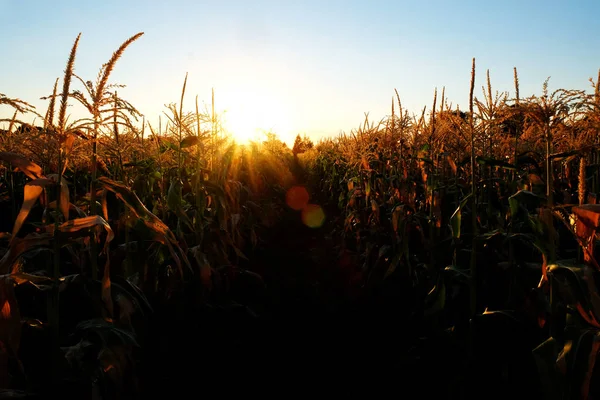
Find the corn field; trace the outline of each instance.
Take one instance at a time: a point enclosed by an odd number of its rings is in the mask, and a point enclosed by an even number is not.
[[[590,79],[590,90],[549,90],[549,80],[542,82],[540,95],[520,98],[517,68],[513,93],[493,92],[490,70],[483,84],[476,82],[476,64],[473,58],[468,109],[454,108],[441,88],[417,116],[403,108],[399,92],[393,92],[389,115],[377,123],[366,118],[353,132],[314,143],[298,136],[292,150],[272,132],[264,140],[239,145],[228,135],[214,109],[203,109],[186,94],[186,74],[178,102],[168,104],[158,124],[152,124],[117,91],[122,86],[109,80],[120,59],[144,34],[140,33],[126,40],[100,69],[95,81],[74,74],[79,37],[75,40],[63,75],[45,98],[49,107],[43,112],[13,94],[0,94],[0,107],[10,109],[14,117],[0,121],[0,285],[0,398],[144,399],[153,396],[224,395],[308,390],[312,393],[355,391],[357,384],[408,397],[463,399],[471,398],[600,399],[600,304],[597,230],[600,225],[600,79]],[[80,105],[88,116],[69,121],[67,106]],[[38,124],[22,121],[33,114]]]

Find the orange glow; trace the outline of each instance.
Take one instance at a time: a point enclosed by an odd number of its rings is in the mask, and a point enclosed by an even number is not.
[[[318,228],[322,226],[325,220],[325,214],[323,209],[319,205],[313,204],[308,204],[302,211],[302,220],[305,225],[311,228]]]
[[[294,186],[287,191],[286,196],[286,202],[289,207],[293,209],[298,211],[303,209],[307,206],[309,199],[309,195],[305,187],[299,186]]]
[[[11,308],[10,304],[8,300],[5,300],[5,301],[2,308],[1,309],[0,313],[4,319],[6,319],[10,318],[11,314]]]

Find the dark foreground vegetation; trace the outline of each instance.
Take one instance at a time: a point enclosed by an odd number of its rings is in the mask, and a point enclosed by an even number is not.
[[[515,96],[492,92],[489,73],[480,98],[474,95],[475,63],[474,59],[468,111],[447,104],[443,91],[420,116],[410,116],[396,97],[389,116],[376,125],[367,120],[351,134],[315,144],[299,136],[292,150],[270,133],[264,141],[238,146],[222,132],[218,115],[209,110],[185,111],[185,82],[179,104],[169,104],[158,127],[147,123],[135,108],[120,96],[108,77],[126,48],[140,37],[140,33],[124,43],[101,69],[96,82],[75,75],[76,39],[60,88],[57,80],[46,112],[34,126],[21,122],[25,114],[38,113],[25,101],[0,94],[0,106],[15,109],[0,138],[0,398],[135,399],[223,395],[321,396],[382,393],[410,398],[479,398],[600,399],[600,369],[595,361],[600,349],[600,305],[596,231],[600,224],[599,179],[600,85],[592,82],[592,92],[573,90],[548,91],[547,80],[540,96],[520,98],[515,68]],[[67,122],[68,104],[76,104],[88,111],[89,118]]]

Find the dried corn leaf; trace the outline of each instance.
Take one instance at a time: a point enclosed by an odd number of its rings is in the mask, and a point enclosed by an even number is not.
[[[38,275],[21,272],[14,272],[10,274],[10,276],[18,286],[25,283],[31,283],[35,285],[46,284],[50,284],[53,279],[45,276]]]
[[[15,239],[24,222],[29,214],[32,208],[43,191],[44,187],[50,185],[54,184],[54,181],[46,178],[42,178],[38,179],[35,179],[27,183],[24,187],[24,201],[17,217],[13,228],[11,241]]]
[[[106,189],[103,189],[101,193],[100,200],[102,211],[103,215],[105,220],[108,221],[108,214],[107,197],[107,193],[108,193]]]
[[[21,171],[27,176],[32,179],[42,178],[43,176],[42,168],[40,166],[24,157],[24,156],[17,153],[11,152],[0,152],[0,160],[8,162]]]
[[[453,174],[456,175],[458,170],[455,162],[451,156],[449,155],[447,155],[447,162],[451,169]]]
[[[82,218],[78,218],[73,220],[68,221],[59,226],[59,230],[63,232],[68,233],[77,232],[83,229],[92,228],[104,228],[107,233],[107,238],[105,242],[104,249],[106,251],[108,250],[108,246],[110,242],[114,238],[114,234],[110,226],[105,219],[100,216],[96,215]]]
[[[65,220],[69,220],[69,210],[70,198],[69,189],[68,184],[70,183],[63,178],[61,178],[60,202],[60,208]],[[52,174],[47,177],[57,182],[59,177],[58,174]]]
[[[19,350],[21,335],[21,317],[17,301],[14,290],[14,282],[10,276],[0,276],[0,341],[6,348],[10,349],[9,355],[16,356]],[[8,371],[8,367],[0,365],[0,371]],[[4,372],[0,372],[0,379],[4,380],[7,376],[3,376]]]
[[[69,156],[70,155],[73,148],[74,143],[75,139],[75,134],[71,133],[67,133],[62,139],[64,139],[65,140],[61,140],[61,151],[63,154],[64,160],[62,173],[64,174],[68,164]]]

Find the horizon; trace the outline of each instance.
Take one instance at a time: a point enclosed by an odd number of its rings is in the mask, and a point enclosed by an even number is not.
[[[324,4],[312,0],[299,4],[284,4],[273,1],[256,1],[251,8],[241,0],[217,4],[182,2],[176,8],[163,3],[132,2],[122,5],[112,1],[78,9],[72,0],[59,3],[0,1],[0,10],[9,22],[0,27],[0,35],[13,38],[3,43],[2,51],[12,61],[2,74],[0,93],[29,102],[43,115],[48,102],[39,98],[50,94],[56,77],[62,78],[70,49],[78,33],[82,33],[75,62],[75,72],[85,80],[94,80],[101,66],[126,39],[141,31],[145,34],[130,46],[116,64],[109,83],[127,85],[118,94],[133,104],[154,127],[169,103],[179,103],[185,73],[189,73],[183,110],[194,111],[196,95],[201,107],[210,106],[211,91],[214,87],[216,113],[225,113],[235,137],[246,138],[260,130],[271,130],[290,147],[298,133],[314,140],[350,132],[362,124],[367,113],[373,123],[389,116],[397,88],[403,108],[416,115],[426,106],[430,111],[434,90],[445,88],[447,102],[464,110],[467,106],[472,57],[476,59],[475,97],[481,98],[488,68],[493,90],[514,96],[513,67],[518,69],[521,98],[540,94],[543,82],[550,76],[549,89],[592,89],[588,79],[597,77],[600,58],[589,50],[600,46],[600,28],[593,28],[594,17],[600,9],[600,3],[581,1],[578,7],[558,2],[505,2],[501,5],[464,2],[460,7],[433,0],[428,6],[404,2],[376,1],[364,4],[337,0]],[[0,106],[0,118],[12,118],[13,109]],[[72,90],[81,84],[74,80]],[[71,119],[82,116],[74,112]]]

